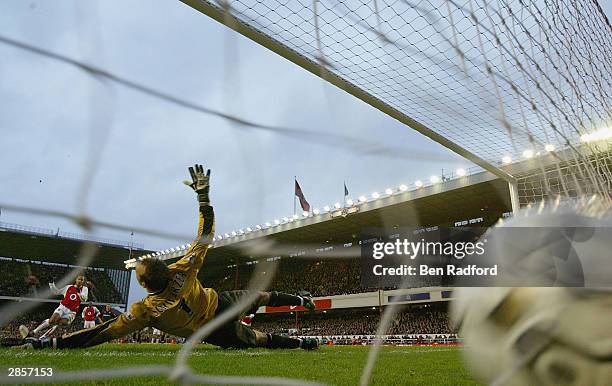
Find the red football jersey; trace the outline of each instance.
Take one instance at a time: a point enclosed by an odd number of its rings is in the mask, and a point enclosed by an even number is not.
[[[72,311],[77,312],[80,306],[81,302],[80,291],[76,286],[72,285],[66,290],[63,300],[60,303]]]
[[[87,321],[94,321],[95,319],[96,313],[96,309],[93,307],[86,307],[84,310],[84,320]]]

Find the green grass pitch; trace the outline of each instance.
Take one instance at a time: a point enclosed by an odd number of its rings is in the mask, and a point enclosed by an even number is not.
[[[316,351],[255,349],[249,350],[223,350],[202,344],[193,351],[189,364],[199,374],[216,375],[269,376],[298,378],[336,385],[358,385],[362,369],[366,362],[369,347],[347,346],[323,347]],[[0,349],[0,367],[6,376],[9,367],[52,367],[54,372],[150,365],[172,365],[181,346],[166,344],[107,344],[90,349],[70,350],[49,350],[35,351]],[[439,347],[384,347],[378,359],[372,381],[372,385],[473,385],[477,384],[463,364],[461,358],[461,347]],[[168,384],[167,378],[150,376],[124,379],[111,379],[104,381],[81,381],[74,384],[151,385]],[[20,383],[17,377],[14,382]]]

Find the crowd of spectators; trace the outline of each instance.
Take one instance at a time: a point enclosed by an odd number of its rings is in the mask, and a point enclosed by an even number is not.
[[[3,277],[0,283],[0,295],[18,297],[38,297],[39,292],[47,287],[49,281],[53,278],[59,279],[66,275],[74,267],[38,262],[23,261],[14,259],[0,259],[0,269],[3,273]],[[88,283],[90,300],[107,303],[124,303],[122,296],[117,289],[108,275],[101,269],[93,268],[89,268],[83,271]]]
[[[355,259],[347,260],[340,260],[316,261],[297,259],[284,259],[279,261],[279,266],[271,284],[270,288],[279,291],[292,293],[298,290],[304,290],[309,292],[314,296],[339,295],[364,292],[360,282],[360,269],[359,260]],[[205,284],[219,290],[246,289],[250,280],[258,280],[253,275],[256,265],[239,264],[241,265],[229,267],[222,271],[216,271],[213,277],[207,276],[204,280]]]
[[[363,291],[360,285],[360,269],[359,260],[355,259],[349,260],[317,261],[298,260],[294,259],[293,261],[287,260],[281,261],[278,274],[275,277],[271,287],[278,291],[289,292],[293,292],[297,289],[302,289],[311,292],[313,296],[339,295],[362,292]]]
[[[353,310],[337,310],[311,313],[300,313],[297,318],[293,315],[283,316],[277,314],[256,316],[252,326],[263,331],[277,333],[289,333],[303,335],[323,336],[342,335],[375,335],[381,319],[379,309],[355,309]],[[452,334],[454,331],[449,321],[448,314],[441,306],[426,305],[421,307],[413,307],[406,311],[398,313],[395,317],[386,333],[390,335],[435,334]]]
[[[278,261],[278,266],[274,277],[269,287],[270,289],[284,292],[293,293],[299,290],[306,290],[316,297],[323,296],[342,295],[374,291],[381,289],[396,289],[397,285],[393,285],[392,280],[388,283],[383,282],[382,287],[373,287],[363,286],[361,275],[361,259],[314,260],[291,258],[286,258]],[[205,285],[220,290],[227,290],[246,289],[250,281],[261,279],[253,276],[257,265],[244,262],[237,264],[219,269],[219,267],[207,267],[201,279]],[[444,283],[434,277],[425,276],[416,278],[405,286],[408,287],[417,287],[436,286]],[[393,278],[391,275],[382,278]]]
[[[454,332],[449,319],[447,312],[441,311],[435,311],[418,312],[403,312],[398,315],[389,331],[390,334],[449,334]]]

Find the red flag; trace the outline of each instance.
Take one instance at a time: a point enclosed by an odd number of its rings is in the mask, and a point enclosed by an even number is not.
[[[309,212],[310,210],[310,205],[305,198],[300,186],[296,178],[295,183],[295,195],[299,198],[300,204],[303,210]]]

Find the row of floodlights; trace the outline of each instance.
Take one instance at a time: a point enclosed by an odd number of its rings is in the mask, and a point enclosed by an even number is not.
[[[217,241],[243,235],[253,232],[296,221],[300,219],[300,215],[294,214],[293,216],[276,219],[272,222],[266,222],[255,226],[255,228],[248,227],[244,229],[235,230],[230,233],[220,234],[214,237],[212,241]],[[307,211],[302,211],[302,218],[307,218],[316,215],[327,213],[333,210],[338,210],[342,208],[341,202],[337,202],[332,206],[326,205],[321,209],[317,208],[313,209],[312,213]],[[384,195],[389,196],[398,193],[404,192],[408,190],[408,186],[402,183],[397,189],[387,188],[383,193],[373,192],[370,198],[376,200]],[[345,201],[345,204],[350,207],[358,203],[360,204],[369,201],[365,194],[358,197],[357,202],[350,198]],[[435,175],[430,177],[429,182],[432,184],[437,184],[443,180],[438,176]],[[467,170],[460,168],[455,171],[456,176],[463,177],[467,175]],[[418,188],[424,187],[424,181],[418,180],[413,183]]]
[[[150,254],[144,255],[139,257],[139,261],[144,259],[158,257],[162,255],[172,254],[170,253],[185,251],[190,248],[191,244],[183,244],[185,245],[178,246],[174,248],[167,249],[163,251],[158,251]]]
[[[580,136],[580,141],[584,143],[596,142],[600,141],[604,141],[612,139],[612,127],[605,127],[594,131],[588,134],[584,134]],[[536,152],[532,149],[525,149],[522,154],[523,158],[528,159],[541,155],[540,151]],[[555,146],[551,144],[546,144],[544,147],[544,151],[548,153],[555,150]],[[512,163],[512,158],[508,155],[502,157],[502,164],[508,164]]]
[[[531,149],[526,149],[528,150],[524,150],[522,154],[525,159],[530,159],[534,157],[535,156],[540,156],[542,152],[535,152]],[[502,158],[502,163],[505,164],[509,164],[513,162],[512,157],[511,157],[507,155],[503,157]],[[550,144],[546,144],[548,145],[545,145],[544,149],[547,153],[550,152],[554,151],[555,149],[554,145]]]
[[[591,133],[582,135],[580,136],[580,140],[583,142],[593,142],[607,140],[612,139],[612,127],[603,127]]]

